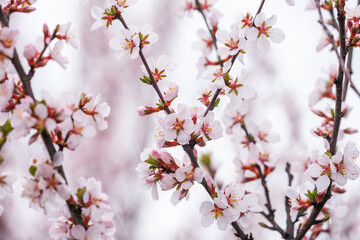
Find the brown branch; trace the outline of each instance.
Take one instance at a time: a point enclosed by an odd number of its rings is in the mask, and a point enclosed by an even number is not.
[[[315,204],[310,216],[309,217],[306,222],[299,231],[295,239],[298,240],[302,240],[305,235],[310,228],[314,225],[317,217],[323,208],[325,204],[331,197],[331,193],[332,179],[324,197],[320,202]]]
[[[32,76],[26,74],[21,64],[16,48],[14,48],[13,57],[10,59],[16,70],[19,76],[24,88],[26,94],[31,97],[36,104],[36,100],[32,90],[30,81],[31,81]],[[56,151],[49,133],[45,128],[41,134],[42,138],[50,157],[51,161],[53,162]],[[79,225],[83,225],[81,214],[81,210],[78,206],[74,205],[68,200],[66,202],[72,217],[75,224]],[[0,20],[2,24],[7,27],[9,26],[6,16],[2,9],[2,7],[0,4]],[[58,173],[62,176],[66,183],[68,184],[63,167],[59,166],[57,169]]]
[[[341,110],[342,106],[342,89],[344,74],[344,72],[348,72],[344,65],[339,64],[338,74],[333,83],[336,85],[336,98],[335,115],[333,131],[331,138],[330,147],[330,151],[333,156],[336,152],[336,147],[342,114]],[[345,16],[342,11],[340,6],[337,6],[338,16],[340,44],[340,59],[344,64],[346,56],[346,44],[345,40],[346,36],[345,29]],[[350,81],[351,77],[349,75],[348,80]]]
[[[222,89],[217,89],[217,90],[211,100],[209,105],[206,110],[203,116],[205,117],[208,113],[208,112],[213,110],[215,106],[216,100],[218,97]],[[231,64],[230,69],[226,72],[229,73],[237,57],[240,53],[241,52],[240,50],[232,57],[231,62]],[[255,16],[254,19],[255,21],[256,16],[260,13],[264,5],[266,0],[262,0]],[[251,26],[252,28],[254,25],[254,20]]]
[[[347,71],[351,74],[353,73],[352,68],[352,62],[353,52],[353,48],[350,48],[349,53],[348,51],[347,61],[347,65],[346,63],[347,69]],[[343,84],[342,99],[342,101],[345,101],[347,93],[349,83],[349,79],[347,78],[345,78],[345,80]]]
[[[330,143],[330,153],[335,156],[336,150],[336,146],[337,140],[341,119],[342,88],[344,75],[350,80],[351,78],[349,73],[345,67],[346,50],[345,35],[345,17],[341,9],[341,6],[337,6],[339,28],[340,46],[340,54],[338,53],[336,44],[332,35],[327,28],[323,20],[319,0],[315,0],[320,19],[319,22],[330,39],[332,43],[335,52],[338,57],[339,61],[339,65],[338,74],[333,83],[336,85],[336,95],[335,118],[334,123],[333,132]],[[306,234],[309,229],[316,223],[316,219],[319,214],[323,208],[325,204],[331,197],[331,193],[332,179],[324,197],[319,203],[314,204],[314,208],[310,216],[302,227],[298,232],[295,240],[301,240]]]
[[[204,12],[202,7],[198,0],[195,0],[196,8],[197,6],[197,11],[201,14],[203,18],[207,28],[211,36],[212,40],[212,42],[216,50],[218,50],[217,44],[217,40],[214,34],[209,25]],[[220,62],[221,66],[223,65],[221,61]],[[222,59],[219,57],[218,55],[218,59]]]
[[[157,93],[165,107],[164,108],[167,114],[171,114],[172,113],[165,103],[165,100],[164,100],[162,95],[153,76],[146,60],[142,52],[142,48],[140,46],[140,51],[139,53],[141,58],[150,77],[152,84],[153,87]],[[200,167],[198,163],[197,159],[193,152],[194,148],[194,143],[190,142],[190,143],[183,145],[182,144],[183,149],[187,154],[189,157],[194,168],[196,168]],[[243,240],[253,240],[252,235],[248,235],[243,232],[236,221],[235,221],[230,224],[234,227],[236,233],[235,235],[239,237]],[[205,189],[210,196],[212,197],[210,189],[206,182],[205,178],[203,178],[201,184]],[[116,17],[123,25],[125,29],[129,29],[125,21],[121,15],[122,14],[117,14]]]
[[[161,92],[157,83],[156,82],[149,66],[144,55],[143,54],[142,48],[143,48],[142,44],[140,42],[139,50],[140,48],[139,53],[140,57],[147,71],[150,78],[151,84],[161,101],[167,114],[171,114],[172,112],[167,105],[167,104]],[[116,19],[117,19],[121,22],[125,29],[129,30],[129,29],[126,23],[121,14],[116,14]]]
[[[294,236],[294,224],[291,219],[290,210],[291,206],[290,208],[289,200],[290,200],[286,195],[285,197],[285,201],[286,219],[286,233],[287,233],[289,238],[292,239]],[[285,169],[288,176],[288,186],[292,186],[293,176],[291,173],[291,167],[290,163],[287,162],[286,165],[286,169]]]

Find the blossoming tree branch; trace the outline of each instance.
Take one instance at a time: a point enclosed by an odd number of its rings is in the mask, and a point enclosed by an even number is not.
[[[279,134],[271,131],[272,125],[267,119],[256,124],[248,113],[259,97],[253,85],[247,59],[256,54],[267,54],[273,44],[281,44],[286,34],[276,25],[278,17],[263,10],[266,4],[273,4],[271,0],[259,0],[257,11],[238,16],[239,21],[224,29],[219,27],[219,22],[225,17],[216,8],[216,0],[178,0],[176,13],[181,18],[199,14],[203,22],[203,28],[197,31],[199,39],[193,44],[202,54],[197,66],[199,76],[205,83],[193,100],[192,106],[177,101],[182,91],[175,79],[170,80],[168,76],[182,62],[175,63],[165,54],[155,57],[151,51],[151,45],[163,41],[150,24],[134,25],[123,16],[124,11],[130,12],[137,0],[108,0],[105,4],[91,7],[91,15],[95,20],[90,30],[120,27],[108,47],[118,54],[118,60],[125,61],[131,64],[132,59],[141,58],[143,75],[139,79],[158,97],[158,102],[138,107],[138,115],[151,118],[156,115],[157,125],[154,144],[142,152],[137,170],[156,201],[159,197],[158,191],[172,191],[171,204],[176,205],[185,199],[191,204],[190,193],[194,184],[200,184],[208,195],[199,207],[201,226],[207,227],[215,222],[220,231],[232,231],[234,238],[245,240],[255,239],[259,231],[274,231],[283,239],[316,239],[320,234],[335,239],[345,239],[344,231],[336,227],[341,221],[335,210],[348,181],[357,179],[360,173],[356,160],[360,152],[353,141],[340,148],[337,143],[349,134],[355,134],[357,130],[350,127],[341,127],[342,119],[350,115],[351,107],[346,104],[347,92],[352,90],[360,96],[352,76],[352,57],[354,49],[360,45],[360,6],[354,6],[344,0],[310,0],[308,6],[318,17],[324,35],[317,49],[330,48],[337,60],[337,67],[329,72],[326,80],[319,80],[309,100],[310,110],[321,119],[320,125],[311,130],[325,146],[313,154],[304,153],[300,160],[288,159],[285,166],[281,164],[273,146],[281,140]],[[9,27],[13,14],[23,14],[23,18],[32,18],[26,14],[35,11],[36,0],[0,0],[0,19],[1,24],[0,39],[0,125],[0,147],[6,147],[6,140],[26,138],[29,145],[38,144],[44,148],[43,154],[29,159],[29,174],[23,184],[22,196],[29,200],[30,206],[46,214],[56,212],[57,218],[51,220],[50,239],[115,239],[114,213],[109,204],[109,198],[102,190],[101,183],[93,178],[79,178],[79,186],[69,186],[62,163],[66,160],[63,151],[75,151],[83,137],[92,137],[109,126],[106,120],[110,113],[110,106],[99,97],[88,93],[66,93],[59,99],[55,99],[43,89],[41,96],[35,96],[31,84],[35,75],[50,62],[55,62],[65,69],[70,61],[61,53],[67,44],[77,49],[80,44],[70,22],[49,29],[48,25],[34,26],[33,31],[39,32],[36,42],[27,44],[21,54],[16,48],[20,32]],[[215,177],[217,171],[212,162],[211,156],[199,153],[201,149],[207,149],[208,143],[226,137],[231,138],[238,153],[233,162],[236,174],[231,182],[223,183]],[[273,202],[269,176],[283,172],[287,175],[288,187],[282,190],[283,216],[275,215],[280,211]],[[16,178],[15,172],[0,172],[0,200],[12,191],[12,185]],[[295,0],[285,0],[284,7],[295,6]],[[320,102],[327,102],[331,104],[328,109],[323,108]],[[0,205],[0,214],[7,209]],[[218,147],[210,151],[222,151]]]

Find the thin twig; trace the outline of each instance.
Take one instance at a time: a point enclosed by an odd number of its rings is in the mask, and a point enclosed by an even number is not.
[[[310,228],[315,224],[315,221],[317,217],[323,208],[325,204],[331,197],[331,193],[332,179],[329,186],[327,189],[326,193],[324,197],[319,203],[315,204],[310,216],[309,217],[305,223],[299,231],[295,239],[298,240],[302,240],[305,235]]]
[[[195,0],[195,3],[198,11],[202,16],[206,25],[207,28],[211,36],[213,44],[217,52],[218,49],[217,44],[217,40],[214,34],[209,25],[206,17],[202,7],[198,0]],[[222,66],[222,62],[220,61],[221,66]],[[218,58],[219,59],[220,59],[219,55]]]
[[[289,238],[292,239],[294,236],[294,224],[291,219],[290,210],[291,206],[290,208],[289,200],[290,200],[286,195],[285,197],[285,201],[286,219],[286,233],[287,233]],[[293,179],[293,175],[291,173],[291,167],[290,163],[287,162],[286,165],[286,169],[285,169],[288,176],[288,186],[290,187],[292,184]]]
[[[345,30],[345,17],[342,11],[340,6],[337,6],[338,17],[340,44],[340,54],[338,53],[336,44],[332,35],[329,31],[324,22],[321,11],[320,6],[319,0],[315,0],[319,15],[320,19],[319,22],[330,39],[333,45],[334,50],[339,60],[339,65],[338,74],[334,82],[336,86],[336,96],[335,117],[333,130],[333,134],[330,143],[330,153],[335,156],[337,139],[341,118],[342,89],[344,73],[349,75],[346,77],[350,80],[350,75],[346,69],[344,63],[346,55]],[[323,208],[326,202],[331,198],[331,194],[332,180],[330,182],[323,199],[318,203],[314,204],[314,208],[310,216],[302,227],[298,232],[295,240],[301,240],[306,234],[309,229],[316,223],[316,219],[319,214]]]
[[[205,117],[208,113],[208,112],[213,110],[215,106],[216,100],[218,97],[222,89],[217,89],[217,90],[211,100],[209,105],[206,110],[203,116]],[[252,28],[254,25],[254,21],[256,17],[261,11],[264,5],[266,0],[262,0],[255,16],[253,22],[251,26]],[[241,50],[240,50],[232,57],[231,62],[231,64],[230,69],[226,72],[229,73],[238,55],[240,54]]]
[[[165,102],[161,93],[153,76],[146,60],[142,52],[142,48],[140,46],[140,49],[139,54],[151,79],[153,88],[154,88],[163,104],[164,104],[164,108],[167,114],[171,114],[172,113],[165,103]],[[189,157],[194,168],[196,168],[200,167],[198,163],[197,157],[195,156],[193,151],[194,149],[194,145],[191,141],[190,143],[183,145],[182,144],[183,149],[187,154]],[[235,221],[230,224],[234,227],[234,228],[236,232],[236,236],[238,236],[243,240],[253,240],[252,235],[248,235],[243,232],[236,221]],[[209,187],[205,179],[206,178],[203,178],[201,184],[205,189],[210,196],[212,197],[212,195]],[[122,14],[119,14],[115,17],[123,24],[124,28],[129,29],[125,21],[121,15]]]
[[[139,55],[147,71],[150,78],[151,84],[161,101],[167,114],[171,114],[172,112],[167,105],[162,93],[161,92],[157,83],[155,80],[148,63],[144,55],[143,54],[142,48],[143,48],[142,44],[140,43],[139,51]],[[129,29],[126,23],[121,14],[117,14],[116,17],[122,24],[123,25],[125,29],[129,30]]]
[[[348,51],[347,62],[347,70],[350,74],[354,73],[352,71],[352,64],[353,52],[353,48],[350,48],[349,53]],[[345,101],[347,94],[348,87],[349,83],[349,79],[347,78],[345,78],[345,80],[343,84],[342,101]]]

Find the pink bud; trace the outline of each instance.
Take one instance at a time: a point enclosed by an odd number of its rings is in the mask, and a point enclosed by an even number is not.
[[[33,44],[29,44],[25,46],[24,53],[23,52],[24,57],[28,60],[32,60],[36,56],[37,52],[36,48]]]

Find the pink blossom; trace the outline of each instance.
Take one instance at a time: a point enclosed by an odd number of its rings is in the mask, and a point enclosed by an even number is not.
[[[273,28],[273,25],[277,22],[277,18],[274,14],[271,18],[265,19],[265,14],[261,12],[256,17],[254,21],[255,25],[255,27],[250,28],[247,33],[248,40],[255,41],[256,43],[257,48],[263,53],[267,53],[269,51],[270,45],[268,38],[275,43],[279,43],[283,41],[285,37],[284,32],[281,30],[277,28]]]
[[[218,120],[214,120],[215,115],[213,112],[209,112],[204,118],[201,118],[200,122],[196,125],[198,126],[200,130],[201,136],[203,136],[204,141],[213,140],[220,138],[223,136],[222,132],[223,130],[221,125],[219,121]]]
[[[185,166],[177,169],[175,173],[175,177],[177,181],[182,182],[181,187],[186,190],[188,190],[191,188],[195,181],[200,183],[201,182],[203,178],[203,174],[204,174],[201,168],[195,168],[195,169],[191,166]]]
[[[18,30],[13,30],[7,27],[5,27],[1,29],[0,34],[0,52],[11,58],[13,57],[13,54],[15,46],[19,32]]]
[[[168,76],[166,75],[168,71],[173,71],[176,67],[176,65],[171,62],[169,57],[165,55],[161,55],[156,61],[153,57],[147,58],[147,62],[149,67],[156,82],[158,82],[161,80],[162,80]],[[144,65],[141,65],[142,70],[144,74],[148,75],[147,69],[146,69]]]
[[[64,47],[64,42],[62,41],[57,41],[52,49],[50,49],[50,55],[53,60],[59,64],[62,68],[66,69],[66,64],[70,63],[69,62],[69,61],[66,57],[62,56],[61,50],[62,51]]]
[[[119,51],[119,54],[118,61],[123,57],[129,55],[130,55],[132,60],[138,57],[140,44],[140,40],[138,34],[139,30],[138,27],[130,25],[128,29],[122,29],[119,35],[119,36],[112,38],[109,43],[111,49],[118,51]]]
[[[240,36],[239,30],[237,27],[233,27],[231,32],[221,29],[218,30],[216,34],[216,38],[217,38],[219,42],[225,45],[225,47],[223,47],[219,48],[218,52],[220,56],[224,58],[228,56],[229,55],[234,55],[238,53],[239,51],[244,49],[246,42],[245,38],[242,36]],[[241,63],[243,59],[239,59]]]
[[[203,216],[202,215],[201,223],[203,227],[207,227],[211,225],[213,223],[214,219],[217,221],[217,225],[220,231],[221,230],[226,230],[226,228],[233,220],[233,215],[231,211],[227,205],[222,201],[218,198],[214,198],[212,202],[206,201],[202,203],[200,208],[200,212]]]
[[[12,193],[13,191],[13,190],[12,186],[15,181],[17,177],[15,172],[9,171],[8,172],[4,172],[0,173],[0,199],[1,199],[5,196],[6,192],[8,193]]]
[[[116,6],[118,10],[122,13],[123,13],[125,8],[127,8],[132,5],[136,3],[138,1],[136,0],[112,0]]]
[[[186,144],[191,138],[191,133],[193,133],[194,129],[194,125],[190,118],[189,117],[189,111],[186,105],[180,105],[178,106],[179,112],[177,113],[168,114],[164,119],[165,127],[164,132],[164,136],[166,141],[171,141],[175,139],[177,139],[178,144]]]
[[[104,9],[96,6],[95,6],[91,8],[91,15],[96,21],[93,23],[90,31],[93,31],[98,29],[106,25],[106,24],[108,20],[105,18],[104,20],[103,17]]]
[[[76,33],[74,29],[70,29],[71,27],[71,22],[66,23],[68,24],[64,24],[60,25],[58,33],[60,35],[61,39],[65,39],[65,41],[73,47],[73,48],[78,49],[80,44],[79,40],[76,37]]]
[[[178,95],[178,92],[179,86],[173,82],[171,82],[167,91],[164,92],[164,100],[168,102],[170,102],[174,100]]]

